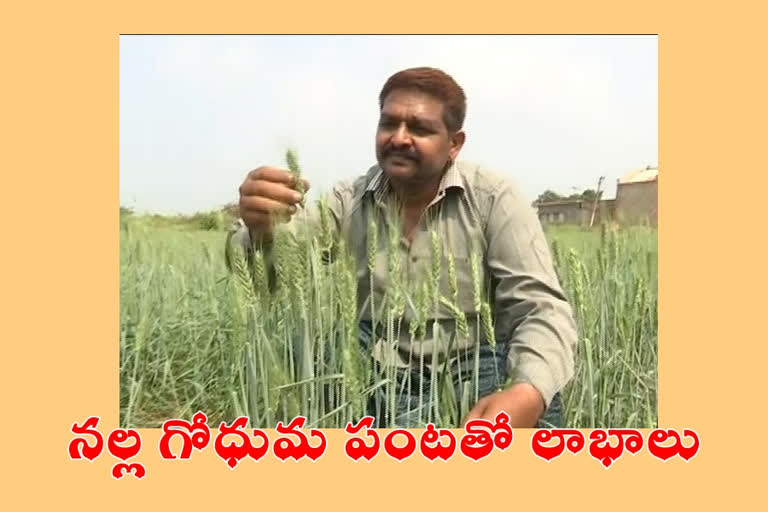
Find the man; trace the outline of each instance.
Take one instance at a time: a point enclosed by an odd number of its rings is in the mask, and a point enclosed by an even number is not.
[[[467,137],[462,129],[466,108],[464,92],[447,73],[431,68],[414,68],[398,72],[388,79],[379,95],[380,115],[375,141],[377,164],[357,179],[335,186],[330,207],[337,227],[358,259],[358,268],[366,268],[365,236],[372,215],[392,211],[392,204],[397,204],[402,226],[400,247],[407,277],[415,279],[428,273],[434,231],[455,265],[456,281],[452,290],[449,278],[441,280],[441,295],[454,295],[472,330],[479,320],[473,294],[472,250],[478,250],[482,276],[490,284],[497,342],[493,350],[487,340],[480,346],[478,397],[464,421],[476,418],[493,420],[500,411],[508,413],[512,427],[559,426],[562,420],[558,393],[573,375],[576,332],[571,310],[558,282],[537,216],[509,179],[456,160]],[[276,218],[291,218],[302,198],[292,173],[273,167],[262,167],[250,172],[240,187],[240,214],[245,228],[241,233],[243,243],[270,244]],[[470,341],[456,334],[450,348],[427,339],[413,344],[404,336],[394,355],[400,378],[409,374],[415,381],[426,376],[415,374],[411,361],[440,359],[460,362],[473,347]],[[392,361],[370,327],[371,311],[362,311],[361,331],[378,361]],[[412,407],[425,401],[412,393],[397,404],[397,425],[416,426]],[[386,268],[375,268],[372,290],[367,275],[359,280],[359,294],[379,294],[387,285]],[[457,330],[449,315],[435,315],[440,327]],[[462,378],[456,378],[459,394]]]

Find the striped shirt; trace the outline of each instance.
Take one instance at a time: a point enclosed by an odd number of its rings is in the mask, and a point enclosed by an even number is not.
[[[574,374],[574,356],[577,334],[571,308],[558,281],[547,243],[537,216],[511,179],[469,163],[455,162],[444,174],[436,194],[409,239],[402,235],[402,227],[393,222],[390,180],[378,165],[371,167],[366,174],[336,185],[327,200],[338,230],[357,260],[359,308],[362,320],[371,320],[370,295],[374,300],[377,322],[381,321],[380,306],[396,281],[409,290],[407,296],[413,298],[416,285],[433,278],[444,301],[429,307],[426,339],[411,340],[409,323],[420,317],[413,300],[407,301],[397,344],[390,344],[380,340],[374,345],[374,357],[383,364],[401,367],[418,366],[419,361],[440,363],[474,349],[477,332],[483,333],[476,292],[478,281],[492,309],[496,340],[509,342],[507,364],[512,383],[527,382],[540,392],[547,406]],[[397,228],[400,275],[389,277],[390,231]],[[377,246],[372,276],[368,264],[368,229],[373,218],[378,226]],[[456,309],[464,314],[468,335],[463,335],[456,320]],[[238,233],[243,244],[249,247],[248,230],[241,227]],[[448,269],[452,259],[455,284]],[[437,262],[439,257],[439,275],[432,272]]]

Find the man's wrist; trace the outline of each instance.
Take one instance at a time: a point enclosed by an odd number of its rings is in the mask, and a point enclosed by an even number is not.
[[[522,409],[535,416],[537,420],[544,414],[546,407],[545,401],[542,395],[534,385],[524,381],[516,381],[504,390],[517,405]]]
[[[273,241],[273,234],[271,230],[259,230],[249,227],[248,230],[248,234],[252,245],[258,247],[266,245],[270,245]]]

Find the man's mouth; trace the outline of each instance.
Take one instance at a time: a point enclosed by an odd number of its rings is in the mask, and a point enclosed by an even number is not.
[[[416,163],[417,159],[412,156],[408,156],[400,154],[389,154],[386,158],[392,163],[398,165],[404,165],[410,163]]]

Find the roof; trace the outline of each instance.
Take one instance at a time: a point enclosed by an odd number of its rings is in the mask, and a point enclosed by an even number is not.
[[[560,201],[538,202],[535,203],[535,206],[540,207],[556,206],[579,205],[584,201],[582,200],[562,200]]]
[[[658,167],[648,166],[645,168],[632,171],[626,174],[619,179],[618,183],[621,184],[638,183],[656,181],[658,178]]]
[[[594,201],[590,200],[579,199],[573,200],[569,200],[565,200],[544,202],[535,202],[533,206],[536,207],[554,207],[561,206],[580,205],[585,204],[592,205]],[[600,204],[611,203],[615,201],[615,199],[602,199],[602,197],[599,201]]]

